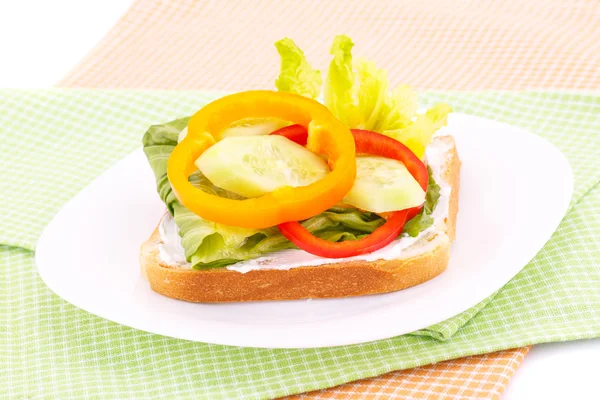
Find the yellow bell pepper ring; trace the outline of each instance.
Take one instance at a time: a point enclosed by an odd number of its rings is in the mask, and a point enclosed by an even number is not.
[[[284,222],[304,220],[320,213],[340,202],[352,186],[356,175],[355,143],[350,130],[323,105],[311,99],[290,93],[267,91],[247,91],[223,97],[205,106],[189,119],[187,137],[175,147],[168,161],[167,174],[175,195],[184,206],[204,219],[231,226],[260,229],[275,226]],[[207,193],[193,186],[187,178],[197,169],[194,162],[201,154],[218,140],[219,133],[232,123],[243,118],[270,118],[278,118],[305,126],[308,130],[307,148],[313,152],[326,155],[331,172],[322,179],[309,185],[301,187],[284,187],[259,197],[241,200],[228,199]]]

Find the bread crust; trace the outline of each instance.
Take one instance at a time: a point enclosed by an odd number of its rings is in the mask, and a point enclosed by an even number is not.
[[[141,267],[153,290],[168,297],[193,302],[234,302],[264,300],[286,300],[312,298],[337,298],[391,292],[407,288],[427,281],[442,273],[448,265],[450,254],[450,245],[455,236],[460,174],[460,162],[453,138],[447,135],[433,140],[444,140],[449,146],[448,156],[442,173],[445,181],[452,187],[449,203],[449,210],[445,228],[421,240],[428,241],[427,250],[412,256],[392,260],[362,261],[354,261],[293,268],[289,270],[258,270],[242,273],[224,268],[208,270],[196,270],[173,267],[160,262],[158,246],[162,242],[157,228],[150,238],[142,246],[140,254]]]

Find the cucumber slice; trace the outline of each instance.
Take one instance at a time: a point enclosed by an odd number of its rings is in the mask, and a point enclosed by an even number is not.
[[[295,187],[308,185],[322,178],[330,171],[328,165],[320,156],[293,142],[282,136],[230,136],[221,140],[204,152],[195,162],[200,171],[216,186],[246,197],[257,197],[285,186]]]
[[[267,135],[283,127],[290,125],[290,122],[275,118],[245,118],[234,122],[228,127],[217,135],[219,139],[230,136]],[[182,141],[187,135],[187,126],[180,133],[178,137],[178,143]]]
[[[220,133],[219,138],[223,138],[232,136],[267,135],[283,127],[290,125],[289,122],[276,118],[245,118],[234,122],[230,126]]]
[[[418,183],[407,170],[402,162],[392,159],[375,156],[357,156],[357,175],[353,187],[346,195],[343,202],[366,211],[381,212],[396,211],[421,205],[425,199],[425,193]]]

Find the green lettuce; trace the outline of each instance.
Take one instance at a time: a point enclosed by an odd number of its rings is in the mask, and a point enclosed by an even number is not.
[[[352,66],[352,56],[351,51],[354,45],[350,38],[344,35],[335,36],[331,51],[333,57],[329,67],[326,84],[324,88],[324,98],[325,104],[332,112],[335,116],[351,128],[355,127],[351,120],[355,110],[354,99],[354,74]]]
[[[174,206],[178,201],[170,185],[167,175],[167,165],[169,157],[178,142],[178,137],[181,132],[187,125],[190,117],[184,117],[165,124],[151,126],[147,131],[143,137],[143,150],[147,158],[151,168],[155,176],[158,193],[171,215],[174,215]]]
[[[336,117],[349,127],[374,131],[392,137],[406,145],[418,156],[422,158],[426,147],[431,141],[433,134],[446,124],[448,115],[452,110],[447,104],[441,103],[421,114],[417,113],[418,99],[416,92],[406,85],[401,85],[391,90],[385,70],[379,68],[372,62],[361,59],[354,60],[352,53],[354,43],[347,35],[335,36],[330,52],[332,56],[323,90],[324,103]],[[321,84],[321,73],[310,66],[301,49],[289,37],[274,43],[281,57],[281,71],[275,85],[279,91],[291,92],[315,99],[319,96]]]
[[[324,102],[334,115],[349,127],[374,131],[393,137],[408,146],[417,156],[422,157],[426,146],[430,143],[433,133],[446,123],[446,118],[451,109],[447,104],[440,104],[423,114],[417,114],[418,100],[416,93],[408,86],[402,85],[393,90],[390,88],[385,70],[377,68],[373,62],[360,59],[353,62],[352,51],[354,44],[348,36],[335,36],[331,50],[333,58],[330,64],[324,89]]]
[[[424,114],[417,115],[410,123],[401,128],[386,130],[383,133],[401,142],[411,149],[416,154],[419,156],[424,155],[426,147],[430,142],[434,133],[439,129],[447,124],[447,115],[453,110],[446,103],[439,103],[430,109]]]
[[[417,237],[419,233],[433,225],[434,221],[431,215],[437,203],[440,196],[440,188],[433,176],[432,171],[428,166],[429,182],[426,194],[426,199],[423,208],[420,213],[414,217],[405,224],[403,232],[404,232],[413,237]]]
[[[306,59],[303,51],[289,38],[285,38],[274,43],[281,58],[281,68],[279,76],[275,82],[276,88],[280,91],[293,93],[314,99],[319,96],[322,84],[321,71],[313,69]]]

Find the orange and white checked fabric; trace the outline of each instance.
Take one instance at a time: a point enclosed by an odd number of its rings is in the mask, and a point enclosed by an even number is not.
[[[545,0],[537,2],[480,0],[476,1],[429,0],[420,1],[310,0],[258,0],[251,2],[239,0],[137,0],[117,24],[85,59],[59,85],[66,87],[133,88],[138,89],[199,89],[236,90],[272,87],[280,65],[272,42],[286,36],[293,38],[305,52],[312,64],[325,68],[329,58],[328,51],[333,35],[347,33],[356,43],[355,54],[368,58],[387,69],[392,84],[407,83],[419,89],[465,90],[600,89],[600,3],[594,0],[580,1]],[[359,398],[386,398],[395,397],[421,399],[498,398],[528,350],[524,348],[443,362],[434,365],[389,373],[381,376],[288,398],[300,399]]]
[[[407,370],[391,372],[378,377],[345,384],[334,388],[286,397],[285,400],[349,399],[380,399],[396,398],[442,400],[467,399],[493,399],[498,398],[528,351],[528,347],[522,349],[510,350],[453,360]]]
[[[481,0],[380,0],[376,1],[354,0],[251,0],[138,0],[83,62],[62,81],[62,86],[81,87],[176,89],[214,89],[233,90],[271,87],[278,72],[279,61],[273,42],[286,36],[293,38],[306,53],[313,65],[326,67],[330,57],[328,53],[334,35],[345,32],[356,42],[355,53],[369,59],[386,68],[392,83],[407,83],[419,89],[441,89],[464,90],[491,89],[514,90],[537,88],[583,89],[600,87],[600,28],[600,3],[596,0],[563,1]]]

